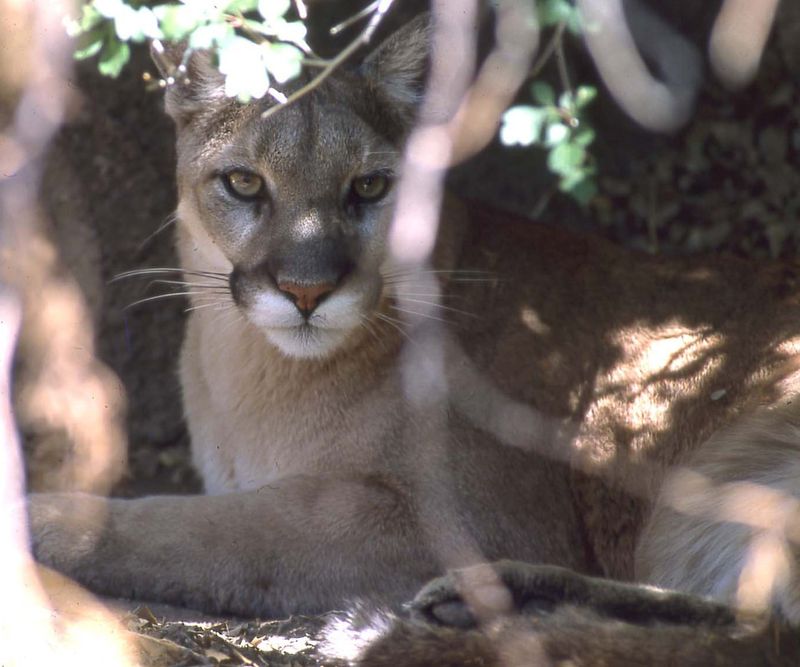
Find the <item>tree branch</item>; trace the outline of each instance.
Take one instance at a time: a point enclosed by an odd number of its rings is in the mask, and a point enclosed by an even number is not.
[[[263,112],[262,118],[268,118],[279,110],[295,102],[318,87],[326,80],[351,56],[360,48],[370,42],[377,28],[395,0],[375,0],[367,9],[373,9],[372,16],[362,32],[335,57],[327,63],[316,77],[286,98],[285,102],[279,104]],[[367,15],[363,11],[347,20],[349,25]],[[342,29],[343,23],[334,27]]]

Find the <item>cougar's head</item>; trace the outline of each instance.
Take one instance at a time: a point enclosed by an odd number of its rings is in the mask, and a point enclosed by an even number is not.
[[[428,50],[427,20],[419,18],[388,39],[355,70],[340,71],[298,101],[265,117],[264,112],[276,103],[271,99],[242,104],[225,96],[222,76],[211,66],[209,55],[197,52],[188,60],[187,77],[167,88],[166,107],[177,128],[180,247],[184,268],[228,274],[230,296],[246,318],[286,355],[294,357],[324,357],[343,345],[380,304],[385,295],[381,272],[386,260],[386,237],[390,225],[403,141],[409,130],[421,91]]]

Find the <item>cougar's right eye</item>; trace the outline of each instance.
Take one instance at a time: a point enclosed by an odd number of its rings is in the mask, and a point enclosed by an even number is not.
[[[261,195],[264,188],[264,180],[259,176],[250,172],[240,170],[236,170],[227,173],[222,176],[224,182],[229,191],[234,195],[242,199],[253,199]]]
[[[350,195],[355,202],[363,204],[376,202],[384,197],[388,191],[391,183],[389,176],[385,173],[381,172],[373,173],[357,177],[352,181]]]

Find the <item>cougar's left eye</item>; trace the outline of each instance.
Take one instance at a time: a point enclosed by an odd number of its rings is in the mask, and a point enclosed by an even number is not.
[[[261,177],[253,173],[245,171],[238,170],[229,172],[223,175],[223,178],[227,187],[234,195],[244,199],[251,199],[255,198],[261,194],[265,183]]]
[[[388,175],[381,173],[376,173],[358,177],[352,180],[351,189],[351,196],[358,202],[365,203],[369,203],[377,201],[383,197],[388,192],[391,180]]]

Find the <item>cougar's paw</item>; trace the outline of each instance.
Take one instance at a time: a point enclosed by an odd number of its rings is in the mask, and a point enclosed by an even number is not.
[[[567,607],[582,609],[598,616],[638,624],[662,623],[675,624],[702,624],[716,626],[732,625],[735,621],[734,613],[725,606],[697,597],[641,586],[583,576],[565,568],[510,561],[493,563],[453,571],[428,583],[410,604],[411,615],[418,620],[433,624],[463,628],[473,627],[486,620],[500,615],[519,614],[530,616],[547,616]]]
[[[452,571],[430,582],[419,592],[410,605],[411,614],[417,619],[430,623],[463,628],[473,627],[481,620],[495,616],[517,613],[532,614],[546,614],[552,611],[563,596],[563,579],[571,573],[561,568],[531,565],[514,561],[500,561]],[[541,586],[531,585],[531,569],[544,580]]]
[[[73,572],[96,550],[104,532],[108,513],[108,499],[81,493],[48,493],[28,495],[28,512],[33,554],[38,561],[68,574]]]

